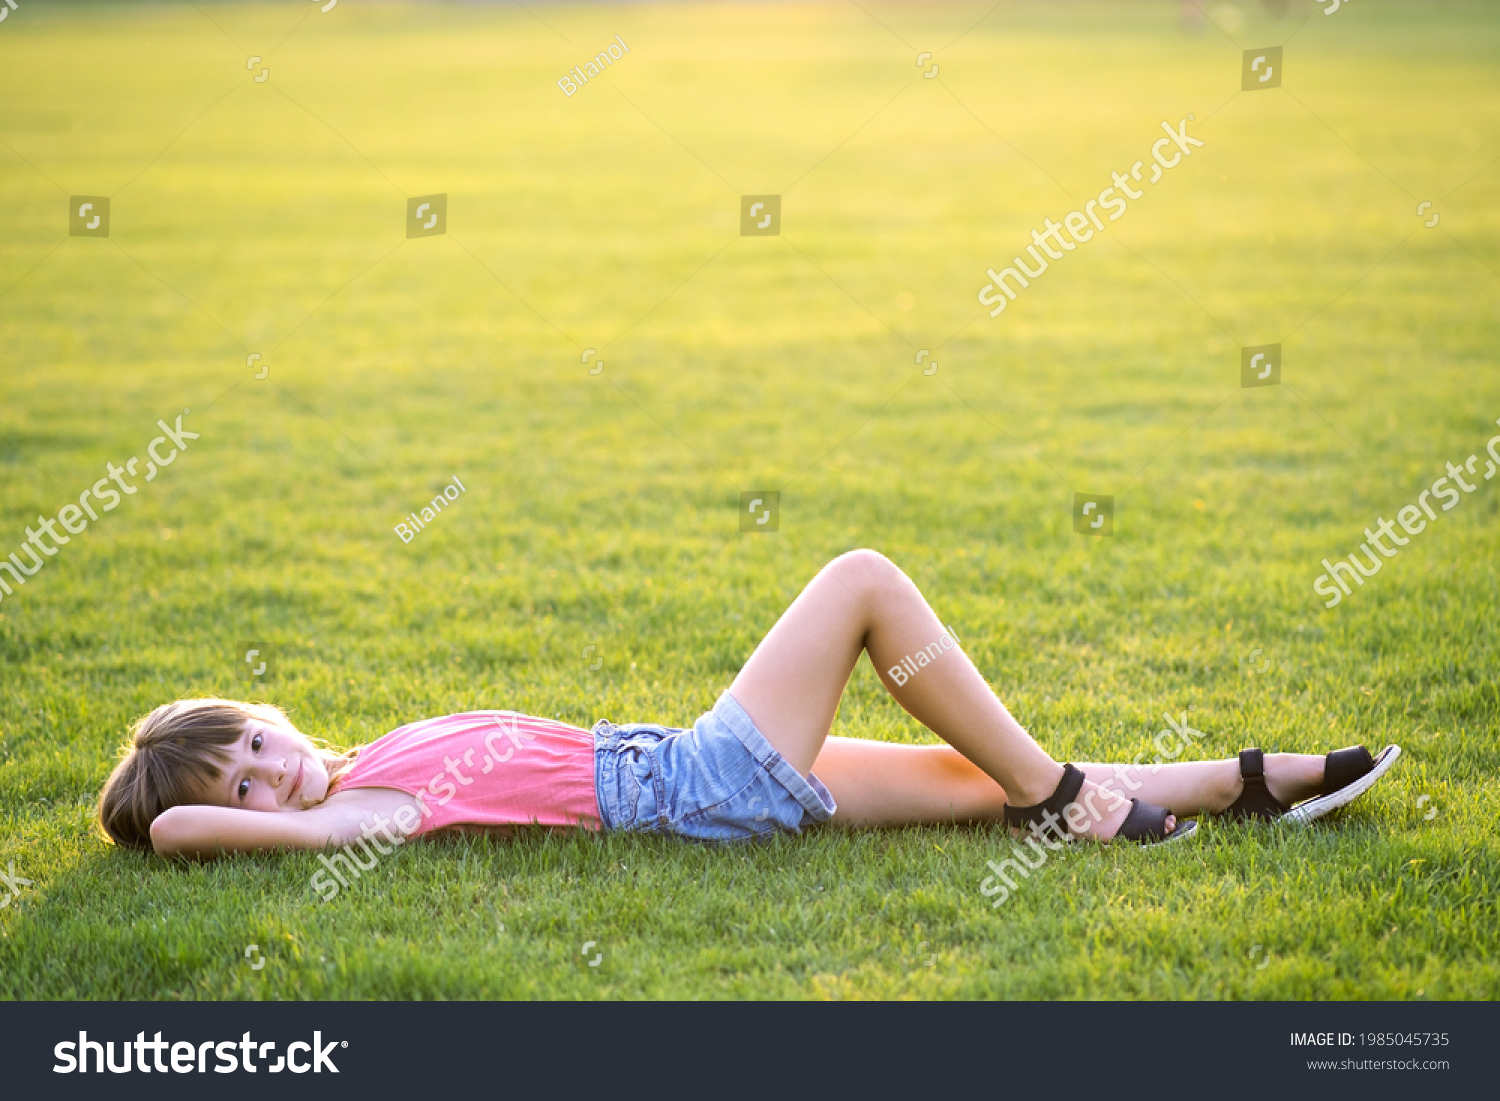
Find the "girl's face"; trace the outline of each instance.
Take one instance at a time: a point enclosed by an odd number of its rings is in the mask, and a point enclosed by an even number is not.
[[[230,762],[221,768],[221,778],[209,784],[201,794],[206,804],[262,811],[292,811],[303,810],[321,803],[328,794],[329,776],[320,754],[306,737],[292,728],[248,717],[241,738],[225,747]]]

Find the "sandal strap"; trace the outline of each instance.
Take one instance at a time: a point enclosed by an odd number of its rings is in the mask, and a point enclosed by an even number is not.
[[[1131,810],[1116,832],[1115,839],[1137,842],[1159,841],[1176,835],[1175,831],[1169,835],[1166,829],[1166,820],[1170,813],[1168,808],[1134,798]],[[1179,830],[1183,827],[1179,821]]]
[[[1243,791],[1237,800],[1224,812],[1224,816],[1234,819],[1258,818],[1268,820],[1278,818],[1288,810],[1270,794],[1265,782],[1263,751],[1253,747],[1242,750],[1239,755],[1240,770],[1243,782]]]
[[[1320,795],[1327,795],[1342,789],[1365,775],[1374,769],[1374,761],[1364,744],[1327,753],[1325,760],[1324,776],[1320,791]]]
[[[1261,749],[1252,747],[1242,750],[1239,755],[1240,769],[1242,778],[1247,785],[1253,782],[1264,785],[1264,755]]]
[[[1086,779],[1084,772],[1070,763],[1065,763],[1063,776],[1053,794],[1041,803],[1026,807],[1013,807],[1007,803],[1003,809],[1004,820],[1008,826],[1023,827],[1034,825],[1051,826],[1064,841],[1068,838],[1068,831],[1063,816],[1066,807],[1075,801]],[[1048,823],[1049,814],[1054,821]]]

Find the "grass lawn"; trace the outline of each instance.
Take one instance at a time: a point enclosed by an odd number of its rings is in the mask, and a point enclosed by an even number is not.
[[[1296,6],[1275,20],[1259,2],[1214,7],[1220,25],[1188,33],[1174,3],[606,5],[45,4],[22,0],[0,37],[0,554],[133,455],[138,489],[0,602],[0,867],[25,880],[0,910],[0,996],[7,998],[1492,998],[1500,994],[1500,692],[1500,482],[1483,480],[1333,610],[1312,589],[1322,567],[1472,454],[1499,431],[1500,15],[1488,4]],[[315,855],[243,857],[190,868],[115,850],[95,835],[93,805],[130,721],[169,698],[215,694],[275,701],[309,734],[352,746],[420,717],[480,708],[685,726],[709,706],[802,584],[833,555],[878,548],[909,571],[1019,718],[1059,760],[1151,758],[1166,713],[1205,733],[1183,759],[1398,742],[1406,752],[1390,776],[1347,812],[1298,831],[1206,824],[1197,843],[1160,850],[1082,849],[1051,859],[996,910],[979,886],[1010,846],[998,828],[823,831],[730,852],[633,837],[444,838],[406,846],[329,903],[311,889]],[[990,319],[975,296],[1038,229],[1094,197],[1186,116],[1201,146]],[[861,664],[834,733],[928,743]],[[1284,42],[1283,86],[1241,92],[1241,49]],[[146,445],[183,411],[198,440],[145,483]],[[392,529],[457,475],[468,493],[407,544]],[[740,491],[780,491],[779,531],[739,535]],[[1240,348],[1281,344],[1281,385],[1242,388]],[[740,195],[781,195],[780,234],[740,236]],[[72,195],[110,197],[108,239],[67,234]],[[1073,533],[1074,492],[1114,496],[1111,537]],[[406,198],[446,194],[446,234],[406,238]],[[630,50],[569,97],[557,80],[616,40]],[[275,658],[269,682],[248,677],[247,642]]]

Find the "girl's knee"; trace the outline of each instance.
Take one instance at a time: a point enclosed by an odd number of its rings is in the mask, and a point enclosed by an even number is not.
[[[906,579],[901,570],[885,556],[871,549],[858,549],[839,556],[828,565],[827,570],[841,582],[861,595]]]

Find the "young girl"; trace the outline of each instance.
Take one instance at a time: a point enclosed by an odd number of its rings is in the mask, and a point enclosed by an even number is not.
[[[355,844],[383,846],[446,827],[502,827],[525,824],[668,833],[706,842],[733,842],[833,821],[858,827],[1002,820],[1052,845],[1071,838],[1161,843],[1185,839],[1197,824],[1182,819],[1202,812],[1306,822],[1348,802],[1374,784],[1400,753],[1390,745],[1374,760],[1362,745],[1318,757],[1245,750],[1235,759],[1141,767],[1058,764],[1014,720],[905,574],[881,555],[864,549],[843,555],[824,568],[785,612],[716,704],[689,729],[601,722],[590,732],[550,720],[495,711],[460,714],[409,724],[342,756],[321,751],[276,708],[221,700],[184,700],[162,706],[141,720],[101,796],[99,823],[116,843],[169,856]],[[863,651],[896,701],[949,744],[927,748],[828,736],[842,692]]]

